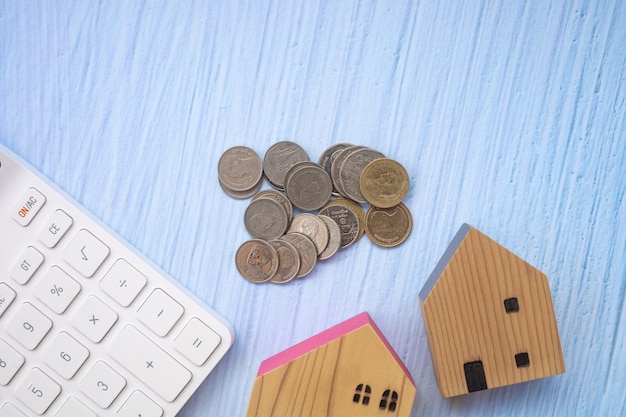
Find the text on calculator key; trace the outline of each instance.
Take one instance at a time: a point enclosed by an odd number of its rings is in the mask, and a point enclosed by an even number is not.
[[[146,385],[168,402],[173,402],[192,378],[192,373],[144,335],[132,325],[127,325],[122,330],[111,345],[110,352],[111,356]]]
[[[110,250],[108,246],[86,229],[81,229],[72,240],[65,250],[63,256],[64,260],[84,276],[88,278],[92,276],[109,254]]]

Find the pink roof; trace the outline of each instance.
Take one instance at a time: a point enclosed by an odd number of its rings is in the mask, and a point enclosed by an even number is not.
[[[367,312],[363,312],[341,323],[322,332],[264,360],[261,364],[258,372],[257,377],[269,372],[304,355],[309,352],[316,349],[361,327],[369,324],[374,330],[392,356],[414,386],[415,384],[410,373],[393,349]]]

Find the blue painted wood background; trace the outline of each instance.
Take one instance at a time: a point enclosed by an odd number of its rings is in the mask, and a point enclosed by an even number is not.
[[[626,415],[626,199],[626,3],[622,1],[305,1],[4,1],[0,3],[0,141],[37,167],[139,249],[232,322],[239,338],[230,353],[182,412],[182,416],[243,416],[260,360],[365,310],[369,312],[414,376],[418,391],[412,416]],[[247,202],[228,198],[220,189],[216,176],[218,158],[228,146],[248,145],[262,155],[276,140],[296,140],[315,160],[331,143],[348,142],[373,147],[404,164],[411,176],[411,189],[405,201],[414,215],[414,231],[401,248],[380,249],[365,239],[318,266],[307,278],[284,286],[249,284],[238,275],[233,261],[236,248],[248,238],[242,219]],[[445,400],[438,393],[417,298],[418,292],[463,221],[473,225],[548,274],[567,368],[564,375]]]

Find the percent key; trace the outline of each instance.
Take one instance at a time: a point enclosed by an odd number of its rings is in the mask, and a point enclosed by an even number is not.
[[[35,289],[36,296],[40,300],[56,313],[61,314],[66,310],[81,290],[80,284],[76,281],[66,272],[57,266],[53,266],[45,275]]]

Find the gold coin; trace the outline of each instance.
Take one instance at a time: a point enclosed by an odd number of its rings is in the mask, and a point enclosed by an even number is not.
[[[357,240],[361,238],[365,232],[364,223],[365,225],[365,212],[360,204],[350,199],[339,198],[332,201],[336,202],[336,203],[352,209],[356,214],[358,218],[359,222],[359,232]]]
[[[371,161],[363,170],[360,179],[360,187],[362,195],[368,202],[374,206],[382,208],[389,208],[395,206],[401,202],[408,193],[409,185],[409,177],[406,170],[401,164],[394,160],[387,158],[382,158]]]
[[[364,213],[362,208],[359,204],[344,198],[338,198],[331,200],[319,210],[319,214],[328,216],[340,227],[341,233],[341,241],[340,248],[345,248],[360,239],[364,233]]]
[[[404,204],[400,203],[398,205],[388,208],[382,208],[371,206],[367,211],[365,215],[365,232],[372,242],[383,247],[394,247],[399,245],[406,240],[410,233],[412,228],[412,217],[410,212]]]

